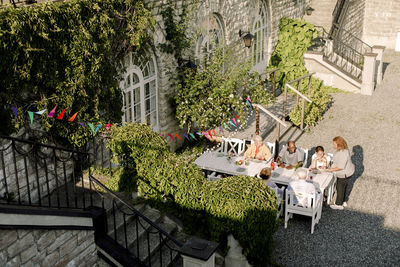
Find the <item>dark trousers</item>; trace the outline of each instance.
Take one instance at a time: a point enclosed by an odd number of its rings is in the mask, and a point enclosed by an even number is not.
[[[338,205],[342,205],[345,200],[347,185],[348,185],[348,181],[350,180],[352,176],[345,178],[337,178],[336,190],[337,190],[336,194],[336,199],[335,204]]]

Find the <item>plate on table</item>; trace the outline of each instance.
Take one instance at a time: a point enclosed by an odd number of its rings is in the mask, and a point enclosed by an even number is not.
[[[223,157],[226,155],[224,153],[220,152],[218,152],[216,156],[219,157]]]
[[[238,172],[243,172],[247,169],[246,168],[240,167],[235,170]]]
[[[249,161],[256,163],[260,163],[264,161],[257,159],[249,159]]]
[[[314,168],[310,171],[314,174],[320,174],[321,172],[321,171],[315,168]]]
[[[278,173],[274,172],[273,171],[271,176],[275,178],[279,177],[281,175]]]

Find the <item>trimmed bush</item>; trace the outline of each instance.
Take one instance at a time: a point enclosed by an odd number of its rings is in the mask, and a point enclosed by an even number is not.
[[[127,154],[135,164],[138,178],[138,190],[142,196],[160,203],[169,204],[179,209],[181,218],[193,218],[193,230],[203,227],[205,222],[209,234],[205,238],[216,240],[223,243],[227,235],[231,233],[239,242],[244,249],[244,254],[252,265],[261,266],[270,261],[273,244],[272,236],[277,226],[276,221],[277,205],[274,193],[257,178],[243,176],[231,177],[215,182],[206,181],[200,169],[194,164],[185,162],[185,159],[170,151],[167,143],[164,138],[153,132],[149,126],[138,124],[127,124],[123,127],[112,127],[109,145],[118,161],[126,162]]]

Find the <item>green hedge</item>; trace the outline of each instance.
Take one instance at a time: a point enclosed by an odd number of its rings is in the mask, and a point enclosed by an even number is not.
[[[171,204],[179,209],[181,218],[192,218],[194,232],[196,227],[208,229],[208,238],[222,242],[230,232],[239,242],[244,249],[244,253],[251,264],[261,266],[270,261],[273,245],[272,235],[275,231],[277,226],[276,220],[277,208],[276,198],[273,191],[266,187],[261,180],[250,177],[231,177],[214,182],[207,182],[199,168],[193,164],[185,162],[183,158],[169,151],[169,147],[165,139],[152,131],[150,127],[139,124],[128,124],[123,127],[112,127],[109,146],[114,153],[116,160],[122,160],[128,153],[135,163],[138,178],[138,189],[141,195],[156,202],[167,204]]]

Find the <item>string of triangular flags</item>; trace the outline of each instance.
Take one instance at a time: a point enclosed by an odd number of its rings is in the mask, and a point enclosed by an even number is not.
[[[47,117],[52,118],[54,118],[58,120],[63,120],[67,108],[65,108],[59,113],[57,117],[54,117],[55,113],[56,113],[57,105],[55,105],[53,109],[48,113]],[[27,111],[30,121],[31,125],[33,123],[34,119],[34,114],[41,115],[41,116],[48,110],[46,109],[42,109],[44,110],[36,111],[37,112],[31,111]],[[88,126],[91,130],[94,136],[95,136],[102,127],[103,125],[99,123],[95,128],[95,125],[91,123],[87,123]],[[77,116],[78,112],[76,112],[66,121],[70,122],[74,122]],[[18,117],[18,108],[12,105],[12,109],[16,118]],[[113,124],[108,123],[104,125],[105,128],[105,129],[109,131],[109,127],[113,126],[111,125]],[[78,122],[81,126],[86,127],[84,122]]]
[[[190,142],[194,140],[197,141],[196,135],[200,136],[199,137],[203,136],[207,138],[212,141],[213,139],[213,134],[215,138],[217,135],[215,131],[218,128],[221,133],[224,134],[224,128],[229,131],[231,131],[236,127],[237,129],[239,120],[239,115],[236,115],[236,117],[234,117],[226,123],[223,123],[223,125],[217,126],[210,130],[203,131],[185,134],[183,134],[184,138],[188,140]],[[160,136],[164,136],[162,137],[167,138],[169,137],[174,143],[178,140],[182,140],[178,133],[173,134],[169,133],[164,135],[165,134],[160,133]],[[252,109],[252,103],[250,97],[247,97],[246,102],[248,109]],[[192,140],[190,138],[191,136]],[[173,137],[175,136],[176,138]]]

